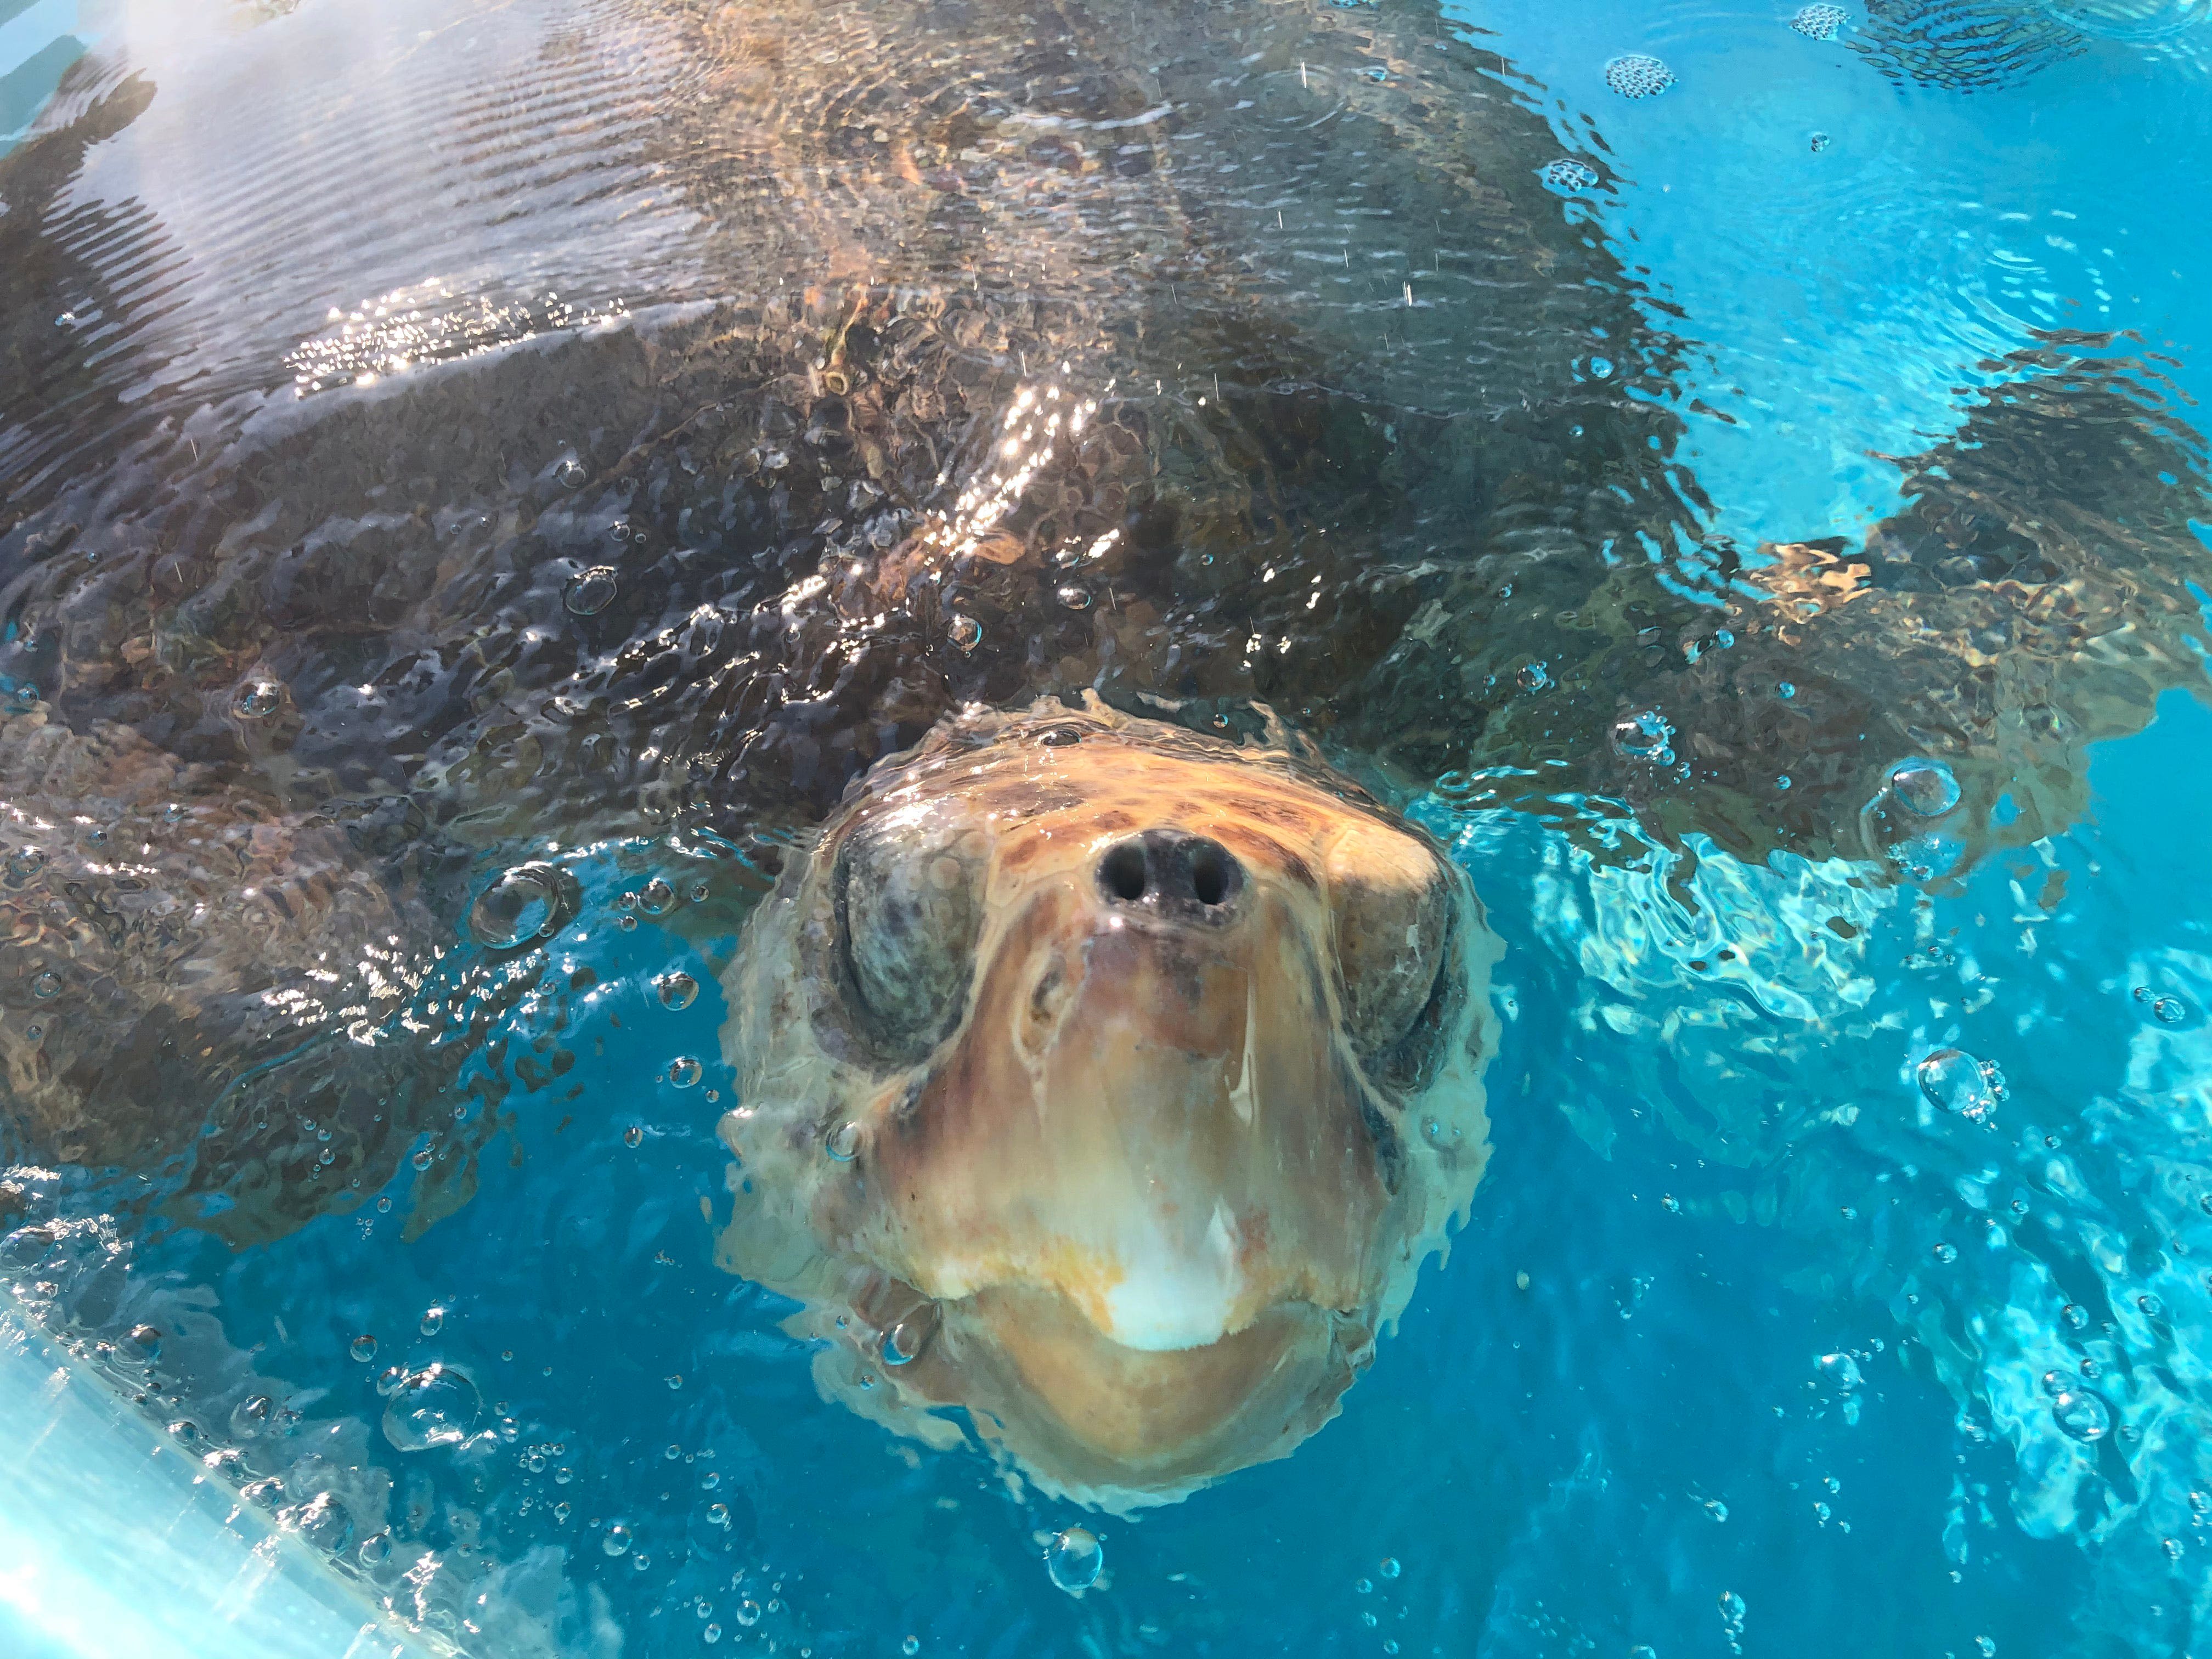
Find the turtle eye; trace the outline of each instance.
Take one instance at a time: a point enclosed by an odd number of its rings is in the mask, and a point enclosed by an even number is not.
[[[1347,1038],[1372,1079],[1390,1086],[1410,1090],[1426,1085],[1448,1018],[1454,982],[1449,971],[1453,903],[1446,876],[1433,855],[1413,839],[1387,831],[1395,846],[1381,846],[1371,834],[1333,851],[1328,863],[1339,988]]]
[[[979,869],[936,836],[909,836],[913,825],[860,825],[840,849],[837,874],[837,920],[848,1000],[872,1043],[888,1059],[908,1064],[921,1059],[957,1026],[964,1006],[980,921]]]

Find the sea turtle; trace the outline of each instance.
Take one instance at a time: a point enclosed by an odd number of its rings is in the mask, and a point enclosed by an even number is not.
[[[956,1405],[1048,1484],[1113,1506],[1161,1500],[1240,1465],[1288,1451],[1329,1415],[1474,1191],[1488,1151],[1480,1073],[1495,1046],[1485,989],[1496,945],[1463,875],[1437,848],[1307,753],[1249,746],[1054,699],[1018,714],[969,713],[872,770],[756,913],[728,980],[738,1100],[722,1127],[744,1171],[721,1252],[732,1269],[805,1300],[823,1386],[867,1413],[945,1443],[960,1431],[920,1407]]]
[[[155,1206],[243,1245],[363,1201],[428,1133],[416,1228],[466,1200],[476,1156],[562,1064],[503,1035],[519,1000],[562,998],[538,946],[581,902],[563,860],[606,837],[659,836],[717,864],[710,896],[664,919],[716,938],[786,864],[733,975],[747,1110],[792,1102],[787,1120],[733,1131],[755,1191],[733,1218],[730,1261],[896,1334],[908,1292],[960,1304],[988,1285],[853,1195],[875,1156],[814,1157],[809,1135],[905,1148],[899,1103],[1023,1028],[931,1002],[942,1051],[860,1048],[887,1002],[1015,969],[1018,826],[994,825],[939,890],[918,885],[885,812],[916,802],[916,831],[969,811],[948,780],[1054,777],[1091,817],[1045,861],[1101,915],[1097,858],[1129,835],[1196,882],[1189,836],[1231,850],[1275,940],[1199,979],[1243,1002],[1153,1005],[1212,1066],[1262,982],[1311,1012],[1312,1131],[1365,1171],[1339,1236],[1297,1224],[1323,1295],[1298,1329],[1304,1395],[1194,1402],[1170,1446],[1133,1443],[1036,1366],[1093,1340],[1037,1310],[1018,1350],[1002,1310],[962,1307],[881,1413],[937,1434],[918,1404],[975,1396],[1012,1451],[1073,1490],[1165,1492],[1284,1445],[1326,1408],[1480,1170],[1480,915],[1457,875],[1390,815],[1419,789],[1545,813],[1617,858],[1624,814],[1661,841],[1869,860],[1926,824],[1889,781],[1908,757],[1948,765],[1963,797],[1942,820],[1967,848],[2043,834],[2079,805],[2081,744],[2141,724],[2158,690],[2194,678],[2202,447],[2123,342],[2056,334],[1978,373],[1962,428],[1901,463],[1910,508],[1866,535],[1742,550],[1714,542],[1679,450],[1685,341],[1599,226],[1544,185],[1561,144],[1518,70],[1425,0],[1344,7],[1286,0],[471,5],[426,0],[361,13],[312,6],[216,41],[189,31],[85,60],[0,173],[1,414],[1,1046],[13,1143],[99,1176],[126,1217]],[[1458,1025],[1430,1095],[1381,1074],[1359,1030],[1382,917],[1405,917]],[[1188,769],[1176,808],[1135,817],[1106,774]],[[1357,830],[1395,879],[1330,887],[1326,846]],[[963,1176],[1010,1204],[1052,1166],[995,1170],[976,1147]],[[1308,827],[1258,845],[1243,799],[1294,800]],[[826,942],[856,858],[872,933]],[[1248,1263],[1255,1286],[1288,1284],[1287,1235]],[[1577,140],[1600,194],[1619,185],[1590,128]],[[1037,1270],[1073,1306],[1088,1267]],[[946,1377],[960,1355],[996,1354],[990,1376]]]

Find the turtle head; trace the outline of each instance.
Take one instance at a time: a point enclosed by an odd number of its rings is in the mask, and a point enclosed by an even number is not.
[[[735,974],[732,1042],[742,1098],[725,1123],[750,1189],[731,1230],[730,1264],[793,1290],[822,1310],[879,1399],[963,1407],[1036,1476],[1066,1491],[1121,1504],[1175,1495],[1220,1472],[1286,1451],[1328,1417],[1479,1176],[1486,1148],[1479,1079],[1488,935],[1466,880],[1431,842],[1322,769],[1146,721],[1056,709],[970,720],[871,781],[757,915]]]

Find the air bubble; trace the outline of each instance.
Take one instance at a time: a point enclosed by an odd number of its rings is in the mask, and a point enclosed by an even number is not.
[[[505,871],[478,896],[470,912],[471,933],[488,949],[504,950],[544,938],[556,931],[565,917],[562,885],[558,871],[543,863],[528,863]]]
[[[63,987],[59,976],[49,970],[40,974],[32,981],[32,988],[34,997],[43,1000],[50,999],[58,994]]]
[[[398,1450],[408,1453],[459,1443],[467,1437],[481,1410],[481,1398],[475,1386],[464,1374],[437,1363],[406,1376],[387,1405],[381,1424],[386,1438]]]
[[[602,1539],[602,1547],[605,1553],[611,1557],[619,1557],[627,1553],[630,1547],[632,1536],[629,1528],[620,1523],[615,1523],[607,1528]]]
[[[2100,1395],[2087,1390],[2067,1390],[2057,1395],[2051,1401],[2051,1413],[2060,1430],[2070,1437],[2082,1443],[2093,1443],[2105,1437],[2112,1426],[2110,1408]]]
[[[276,1410],[275,1401],[267,1395],[257,1395],[242,1401],[233,1409],[229,1421],[230,1434],[234,1440],[247,1440],[257,1437],[266,1430]]]
[[[1955,1247],[1947,1242],[1936,1243],[1931,1253],[1934,1258],[1939,1264],[1950,1265],[1958,1260],[1958,1252]]]
[[[1804,6],[1790,19],[1790,28],[1809,39],[1824,41],[1836,40],[1849,20],[1848,14],[1841,8],[1832,4],[1818,3]]]
[[[856,1155],[862,1133],[858,1123],[848,1121],[839,1125],[827,1138],[826,1149],[832,1158],[841,1162],[850,1161]]]
[[[241,719],[256,720],[264,719],[277,712],[283,702],[283,689],[270,680],[250,681],[238,690],[233,699],[233,712]]]
[[[570,614],[580,617],[594,616],[605,610],[617,596],[618,584],[617,569],[607,565],[589,568],[572,579],[563,589],[562,603]]]
[[[1635,100],[1660,94],[1674,84],[1675,77],[1672,70],[1659,58],[1645,54],[1626,54],[1613,58],[1605,64],[1603,73],[1607,85],[1618,94]]]
[[[1993,1065],[1956,1048],[1943,1048],[1929,1054],[1919,1063],[1915,1074],[1923,1097],[1940,1111],[1955,1114],[1978,1123],[1989,1117],[2004,1096],[2002,1076]]]
[[[555,476],[557,482],[562,487],[571,489],[580,489],[586,481],[586,471],[580,462],[573,458],[563,460],[556,470]]]
[[[675,908],[678,899],[674,888],[665,879],[656,877],[646,884],[638,892],[639,906],[647,915],[659,916],[666,915]]]
[[[1616,752],[1626,757],[1666,766],[1674,759],[1670,742],[1674,734],[1670,723],[1655,711],[1636,711],[1617,719],[1610,730],[1610,743]]]
[[[655,987],[662,1005],[672,1011],[681,1011],[689,1007],[696,998],[699,988],[696,980],[687,972],[676,969],[655,979]]]
[[[1815,1363],[1816,1370],[1822,1380],[1839,1392],[1849,1394],[1863,1386],[1863,1377],[1855,1358],[1848,1353],[1834,1352],[1820,1357]]]
[[[1943,761],[1917,757],[1903,761],[1891,769],[1888,779],[1888,790],[1903,806],[1919,817],[1932,818],[1947,814],[1959,804],[1961,792],[1953,771]]]
[[[2187,1004],[2179,998],[2172,995],[2160,995],[2152,1001],[2150,1007],[2153,1017],[2160,1023],[2170,1025],[2181,1024],[2188,1018],[2190,1011]]]
[[[703,1070],[701,1061],[691,1056],[680,1056],[670,1062],[666,1071],[666,1079],[673,1087],[688,1088],[695,1085],[700,1081]]]
[[[1058,587],[1056,597],[1060,604],[1069,610],[1080,611],[1090,608],[1093,602],[1093,596],[1088,588],[1073,584]]]
[[[436,1336],[441,1331],[447,1311],[443,1306],[434,1305],[425,1310],[419,1322],[420,1333],[426,1337]]]
[[[1831,136],[1824,132],[1815,131],[1808,136],[1808,149],[1814,153],[1820,153],[1831,147],[1832,141]]]
[[[642,1128],[636,1125],[633,1125],[625,1129],[623,1135],[623,1142],[627,1146],[634,1148],[641,1145],[644,1137]]]
[[[762,1616],[762,1609],[758,1603],[750,1600],[742,1600],[732,1613],[735,1622],[742,1627],[751,1627],[758,1623]]]
[[[363,1334],[355,1337],[349,1344],[349,1352],[350,1358],[356,1362],[365,1364],[373,1360],[378,1352],[378,1342],[373,1334]]]
[[[325,1491],[295,1508],[278,1514],[279,1525],[286,1531],[295,1533],[309,1544],[329,1553],[343,1550],[352,1540],[353,1527],[349,1515],[330,1492]]]
[[[980,621],[965,615],[956,615],[947,623],[947,637],[954,646],[964,653],[972,653],[981,642],[984,631]]]
[[[1054,1536],[1044,1553],[1048,1575],[1055,1587],[1070,1593],[1079,1593],[1091,1587],[1099,1577],[1103,1559],[1103,1547],[1094,1534],[1079,1525],[1063,1530]]]
[[[941,1323],[941,1309],[933,1300],[915,1308],[884,1334],[880,1355],[886,1366],[900,1366],[911,1363],[926,1349]]]
[[[357,1551],[357,1557],[362,1565],[371,1567],[378,1566],[389,1559],[392,1548],[389,1533],[380,1532],[362,1540]]]

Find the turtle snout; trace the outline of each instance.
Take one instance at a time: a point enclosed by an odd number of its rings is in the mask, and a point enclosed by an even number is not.
[[[1104,850],[1096,866],[1099,895],[1110,908],[1136,908],[1214,922],[1229,921],[1237,912],[1247,885],[1243,868],[1229,849],[1210,838],[1176,830],[1152,830],[1115,842]]]

